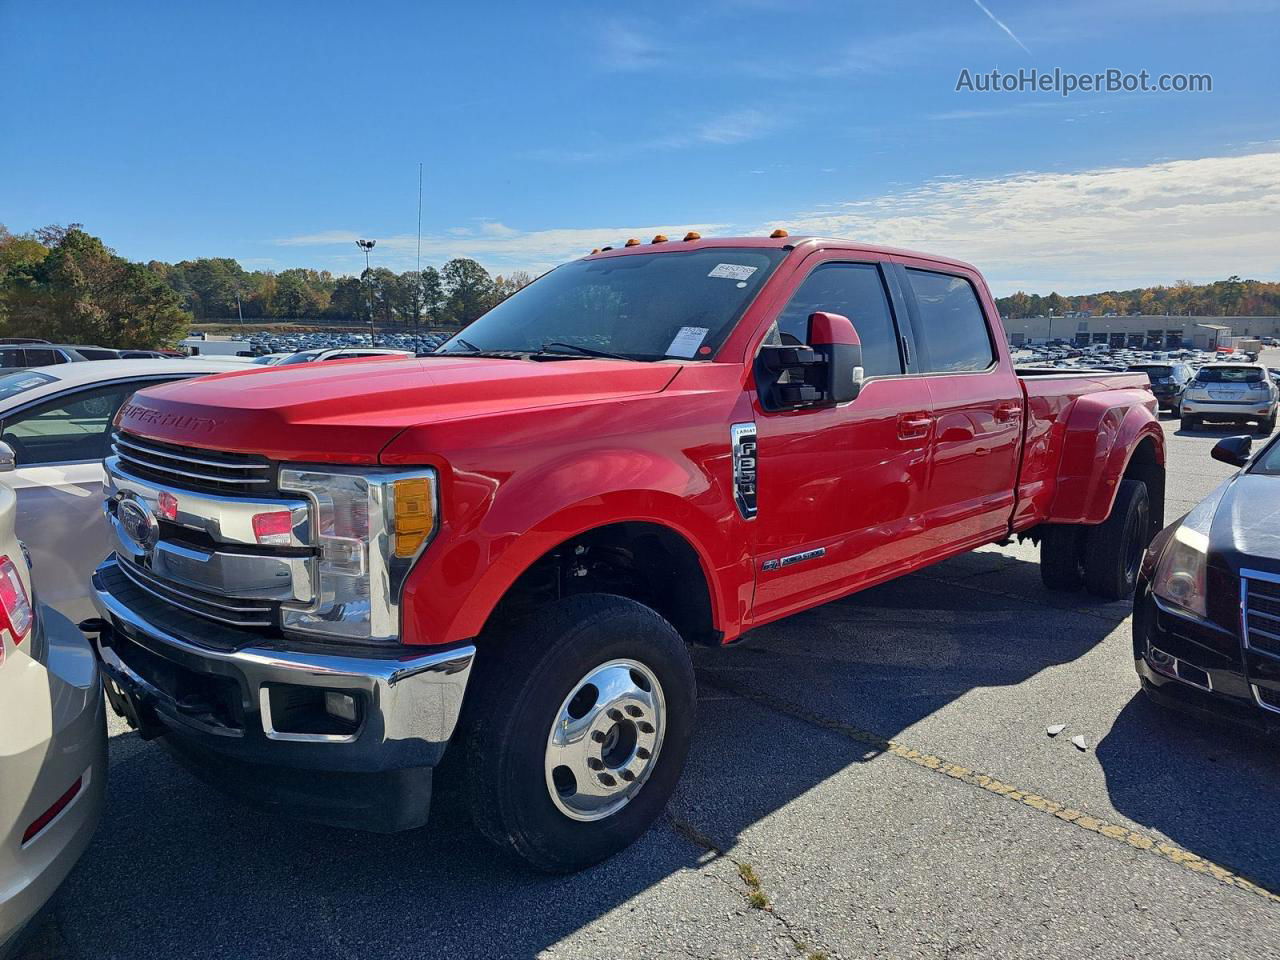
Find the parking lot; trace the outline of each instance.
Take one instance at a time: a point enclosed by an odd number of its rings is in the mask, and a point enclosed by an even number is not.
[[[1273,744],[1163,713],[1140,699],[1131,661],[1129,606],[1046,592],[1031,545],[988,548],[760,630],[730,650],[698,650],[699,731],[681,787],[665,819],[621,856],[574,877],[542,877],[499,859],[474,831],[443,771],[430,827],[416,833],[379,837],[296,823],[247,810],[204,787],[112,716],[110,800],[96,841],[54,901],[29,957],[645,957],[1090,956],[1274,957],[1280,940],[1280,840],[1272,816],[1280,789],[1280,760]],[[1180,515],[1233,470],[1208,455],[1225,428],[1185,433],[1165,414],[1169,453],[1168,520]],[[1068,724],[1056,739],[1045,727]]]

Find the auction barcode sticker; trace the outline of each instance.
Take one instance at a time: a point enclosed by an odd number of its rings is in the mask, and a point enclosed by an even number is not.
[[[709,272],[708,277],[726,278],[741,281],[749,279],[756,271],[756,267],[743,265],[720,263]]]
[[[685,358],[693,358],[709,331],[709,328],[690,326],[683,326],[673,339],[666,352],[666,356]]]

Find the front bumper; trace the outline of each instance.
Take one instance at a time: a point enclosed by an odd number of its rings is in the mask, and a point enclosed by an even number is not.
[[[1135,597],[1133,635],[1135,666],[1145,692],[1162,705],[1214,720],[1230,722],[1267,734],[1280,734],[1280,676],[1271,677],[1255,669],[1247,673],[1238,635],[1217,625],[1189,617],[1155,599],[1145,581],[1140,581]]]
[[[138,727],[144,738],[160,737],[195,774],[248,801],[276,811],[331,824],[388,832],[422,826],[429,808],[432,768],[439,762],[458,719],[475,652],[472,645],[425,653],[413,648],[337,647],[330,644],[299,644],[247,633],[229,644],[225,634],[202,636],[199,620],[177,614],[137,591],[116,570],[113,556],[94,573],[92,597],[102,617],[95,646],[109,681],[107,693],[114,709]],[[354,721],[339,724],[316,709],[326,692],[351,699],[358,711]]]
[[[107,767],[106,731],[101,678],[88,643],[68,619],[44,605],[39,611],[35,633],[16,650],[0,670],[0,957],[15,945],[19,933],[48,900],[87,848],[97,827],[104,804]],[[24,842],[24,834],[47,818],[47,824]]]

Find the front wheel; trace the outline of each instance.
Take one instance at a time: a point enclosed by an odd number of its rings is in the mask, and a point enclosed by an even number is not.
[[[1275,430],[1277,419],[1277,413],[1273,411],[1269,417],[1259,421],[1257,433],[1262,436],[1269,436]]]
[[[687,648],[673,627],[654,611],[634,601],[614,595],[584,594],[552,603],[505,630],[485,651],[491,659],[463,719],[468,793],[475,825],[489,840],[538,869],[554,873],[580,870],[617,853],[643,834],[664,809],[681,774],[692,737],[696,706],[696,684]]]

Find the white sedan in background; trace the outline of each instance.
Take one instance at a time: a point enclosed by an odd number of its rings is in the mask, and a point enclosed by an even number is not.
[[[0,479],[17,493],[16,531],[30,551],[34,584],[40,599],[75,622],[96,615],[87,595],[91,572],[111,550],[103,512],[103,458],[108,455],[115,413],[132,394],[143,387],[210,374],[252,370],[241,359],[196,359],[112,360],[32,368],[0,375]]]

